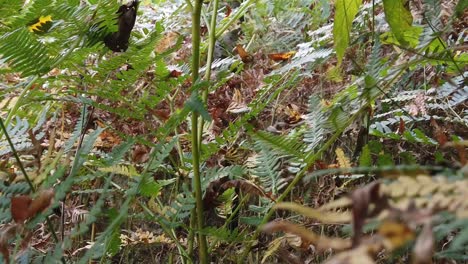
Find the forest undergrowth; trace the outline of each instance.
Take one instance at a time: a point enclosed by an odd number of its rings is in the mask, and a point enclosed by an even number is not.
[[[466,1],[446,0],[293,0],[167,1],[63,0],[0,0],[0,263],[415,263],[463,263],[468,261],[468,100],[468,11]]]

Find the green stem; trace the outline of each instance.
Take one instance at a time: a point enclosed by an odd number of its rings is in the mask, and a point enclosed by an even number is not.
[[[202,231],[204,225],[203,208],[200,168],[200,154],[198,136],[198,122],[199,116],[197,112],[193,111],[191,120],[192,146],[193,183],[193,188],[195,193],[198,236],[199,258],[199,262],[203,264],[209,263],[208,262],[207,241],[205,236]],[[195,0],[195,2],[192,13],[192,81],[194,86],[198,81],[199,77],[200,55],[200,24],[201,10],[203,2],[202,0]],[[198,90],[193,90],[193,92],[198,94]]]
[[[214,0],[213,6],[213,10],[209,30],[209,41],[207,58],[206,69],[204,79],[209,82],[211,75],[211,67],[213,60],[214,51],[216,39],[216,31],[217,15],[219,3],[219,0]],[[204,121],[202,117],[199,122],[198,133],[198,141],[201,145],[202,135],[203,137]],[[206,105],[209,91],[207,86],[202,92],[202,100]]]
[[[217,31],[215,36],[218,38],[236,21],[240,18],[251,5],[255,0],[249,0],[246,2],[242,3],[240,8],[239,9],[232,17],[229,21],[221,26]]]

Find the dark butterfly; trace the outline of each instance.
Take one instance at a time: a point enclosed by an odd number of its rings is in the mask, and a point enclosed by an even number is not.
[[[104,42],[107,47],[113,51],[118,52],[126,51],[128,47],[128,43],[130,35],[135,23],[139,1],[137,0],[133,0],[133,1],[125,5],[120,6],[117,12],[118,16],[118,31],[113,33],[108,34],[104,39]]]

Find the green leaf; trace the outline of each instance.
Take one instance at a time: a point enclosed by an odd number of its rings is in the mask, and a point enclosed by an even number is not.
[[[412,26],[413,19],[409,10],[408,0],[383,0],[384,10],[385,16],[388,23],[391,29],[395,36],[403,45],[407,45],[408,43],[404,37],[404,32]]]
[[[334,44],[338,59],[338,63],[341,64],[345,51],[348,46],[350,37],[350,31],[352,26],[352,22],[354,19],[362,3],[362,0],[337,0],[335,4],[335,12],[333,32],[334,38]]]
[[[261,217],[257,217],[253,216],[254,217],[242,217],[240,218],[240,222],[247,224],[247,225],[258,226],[261,224],[262,220],[262,218]]]
[[[391,155],[387,153],[385,153],[378,156],[378,160],[377,162],[378,166],[393,166],[395,165],[393,161],[393,159]]]
[[[150,177],[152,178],[147,178],[143,180],[145,181],[141,183],[140,189],[140,193],[145,196],[150,197],[154,197],[158,195],[161,189],[161,185],[156,182],[155,182],[154,178]]]
[[[190,110],[196,112],[201,116],[202,116],[204,120],[209,121],[207,122],[211,121],[211,117],[204,104],[201,99],[196,93],[192,93],[191,97],[189,99],[186,103],[186,107]]]
[[[119,230],[115,230],[112,234],[112,235],[106,242],[106,253],[112,256],[116,255],[120,250],[121,242]]]
[[[370,149],[368,145],[365,145],[362,150],[361,154],[359,158],[359,166],[364,167],[370,167],[372,164],[371,153]]]

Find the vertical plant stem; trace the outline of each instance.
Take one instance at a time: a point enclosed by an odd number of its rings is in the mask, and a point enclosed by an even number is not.
[[[213,57],[216,39],[216,31],[217,15],[219,3],[219,0],[214,0],[213,4],[213,8],[211,20],[209,30],[209,39],[207,59],[206,68],[204,79],[209,82],[211,75],[211,66],[213,61]],[[199,123],[198,132],[198,141],[201,145],[202,135],[203,137],[204,122],[203,118],[201,118]],[[202,100],[206,105],[208,97],[208,87],[202,91]]]
[[[198,136],[198,122],[199,116],[197,112],[193,111],[191,121],[192,145],[192,150],[193,180],[192,185],[195,193],[198,237],[199,257],[199,262],[203,264],[208,263],[207,241],[205,235],[203,235],[202,230],[204,225],[203,212],[203,206],[201,185],[200,164],[200,154]],[[200,52],[200,24],[201,10],[203,2],[202,0],[195,0],[194,6],[192,12],[192,81],[194,86],[198,82],[199,76]],[[191,91],[198,94],[197,90]]]

